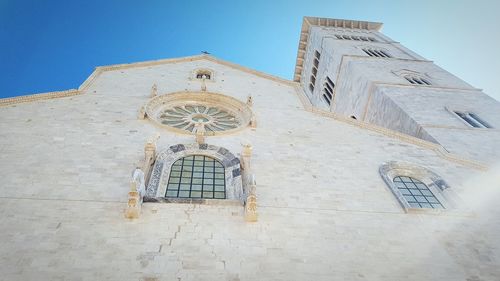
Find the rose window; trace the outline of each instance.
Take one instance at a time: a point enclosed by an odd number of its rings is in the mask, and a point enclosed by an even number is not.
[[[176,106],[163,110],[159,117],[161,123],[170,126],[190,132],[193,132],[195,127],[196,123],[202,123],[207,131],[212,131],[212,132],[229,130],[237,128],[242,123],[235,115],[227,111],[217,107],[200,105],[183,105],[181,106]]]
[[[146,104],[145,111],[148,118],[153,121],[162,126],[179,133],[194,134],[200,124],[204,127],[205,135],[215,135],[237,131],[249,125],[252,115],[250,108],[244,103],[234,98],[220,94],[205,92],[181,92],[157,96],[153,98]]]

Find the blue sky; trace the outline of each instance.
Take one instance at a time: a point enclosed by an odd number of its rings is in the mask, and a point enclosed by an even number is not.
[[[0,93],[0,97],[5,97],[77,88],[93,70],[96,66],[195,55],[207,50],[217,57],[252,68],[289,79],[292,79],[302,16],[312,16],[377,21],[384,22],[384,33],[478,88],[484,89],[486,93],[500,100],[500,86],[496,82],[500,61],[498,50],[500,46],[500,1],[470,0],[370,1],[363,0],[349,1],[270,1],[188,1],[130,1],[126,0],[102,1],[50,1],[0,0]]]

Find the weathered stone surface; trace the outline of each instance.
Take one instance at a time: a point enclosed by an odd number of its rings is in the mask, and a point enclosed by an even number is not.
[[[100,73],[80,95],[0,107],[0,280],[325,280],[490,280],[500,280],[500,211],[498,207],[500,174],[493,165],[489,171],[482,171],[464,161],[450,159],[430,146],[372,129],[360,123],[344,121],[308,110],[301,101],[302,89],[293,84],[208,59],[187,59],[168,63],[106,70]],[[235,158],[245,139],[252,143],[251,167],[257,182],[258,221],[250,224],[244,221],[245,209],[240,203],[228,200],[198,202],[178,200],[159,200],[142,204],[141,218],[131,221],[123,217],[128,200],[130,172],[144,156],[144,142],[155,133],[161,134],[156,151],[187,151],[186,146],[172,146],[178,144],[191,144],[202,150],[212,150],[221,146]],[[137,117],[137,112],[150,98],[152,85],[156,84],[158,95],[182,91],[200,91],[200,82],[191,78],[195,69],[210,69],[215,80],[206,83],[207,90],[230,96],[243,102],[252,95],[252,111],[258,116],[258,127],[245,129],[235,134],[206,137],[207,146],[196,144],[192,135],[177,134]],[[463,202],[468,212],[406,213],[378,173],[380,165],[392,161],[401,161],[424,167],[439,175]],[[486,140],[475,155],[479,160],[488,148],[493,156],[498,152]],[[354,88],[362,85],[362,80],[350,80]],[[465,147],[466,142],[455,140]]]

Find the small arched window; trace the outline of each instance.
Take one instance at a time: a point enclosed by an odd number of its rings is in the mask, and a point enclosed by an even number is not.
[[[412,84],[417,85],[432,85],[432,83],[428,80],[424,78],[416,76],[408,75],[404,76],[404,78]]]
[[[392,58],[392,57],[387,51],[379,50],[368,48],[363,48],[362,50],[368,55],[372,57],[379,57],[388,58]]]
[[[335,36],[337,39],[344,40],[364,41],[366,41],[377,42],[376,38],[364,36],[346,35],[340,35],[336,34]]]
[[[198,71],[196,74],[196,78],[199,79],[203,79],[210,80],[211,78],[211,73],[208,71]]]
[[[396,176],[393,180],[395,187],[400,191],[404,198],[412,208],[423,208],[444,209],[443,205],[440,202],[436,197],[430,190],[427,185],[420,181],[411,177],[405,176]]]
[[[194,69],[191,74],[191,78],[194,79],[202,80],[213,81],[214,79],[214,72],[212,69],[206,68],[197,68],[199,69]]]
[[[171,169],[165,197],[170,198],[194,198],[217,199],[226,199],[225,178],[225,172],[223,164],[214,158],[202,155],[191,155],[179,159],[173,163]]]
[[[330,106],[333,98],[333,92],[335,85],[329,77],[327,76],[325,81],[324,86],[323,98],[326,103]]]

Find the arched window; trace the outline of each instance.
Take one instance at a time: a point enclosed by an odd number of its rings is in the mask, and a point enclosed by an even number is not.
[[[208,200],[224,200],[224,204],[243,203],[246,198],[243,188],[240,165],[240,160],[227,149],[213,145],[193,143],[173,145],[157,154],[155,163],[148,184],[145,197],[145,202],[191,202],[204,203]]]
[[[335,85],[329,77],[327,75],[326,80],[324,86],[323,98],[325,102],[330,106],[333,98],[333,90],[335,86]]]
[[[462,111],[453,111],[453,112],[470,126],[474,128],[492,128],[492,126],[488,123],[482,119],[476,114],[472,112]]]
[[[432,83],[428,80],[424,78],[416,76],[408,75],[404,76],[404,78],[412,84],[417,85],[432,85]]]
[[[211,73],[209,72],[201,72],[201,71],[197,73],[196,76],[197,79],[205,79],[210,80],[211,78]]]
[[[192,155],[178,159],[172,164],[165,197],[172,198],[197,198],[222,199],[226,199],[225,178],[225,172],[223,164],[214,158],[202,155]]]
[[[404,198],[412,208],[424,208],[443,209],[444,207],[436,197],[430,190],[427,185],[420,181],[411,177],[405,176],[396,176],[393,180],[395,187],[400,191]]]
[[[340,35],[336,34],[335,36],[337,39],[344,40],[364,41],[378,42],[375,38],[371,37],[363,36],[345,35]]]
[[[202,68],[204,69],[195,69],[192,73],[192,78],[195,78],[200,80],[204,80],[213,81],[214,79],[214,71],[210,69]]]
[[[389,188],[406,212],[440,212],[444,210],[458,210],[462,204],[460,199],[456,195],[447,183],[440,176],[424,167],[405,162],[395,161],[391,161],[380,166],[379,173]]]
[[[392,58],[392,57],[387,51],[379,50],[368,48],[363,48],[362,50],[368,55],[372,57],[379,57],[388,58]]]

